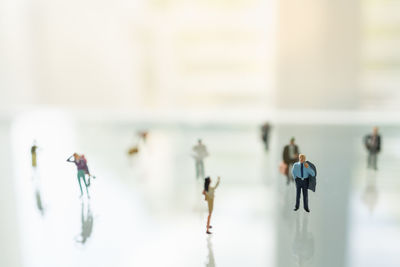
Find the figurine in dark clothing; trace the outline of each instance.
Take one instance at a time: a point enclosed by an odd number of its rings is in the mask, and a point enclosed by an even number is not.
[[[365,146],[369,153],[367,161],[367,167],[372,169],[377,170],[377,157],[381,149],[381,137],[378,132],[378,128],[374,126],[373,131],[373,133],[366,136],[365,135],[364,142]]]
[[[301,192],[303,193],[303,205],[306,212],[310,212],[308,204],[308,200],[309,178],[313,177],[317,174],[316,173],[313,168],[309,167],[311,166],[306,161],[306,156],[300,153],[299,157],[299,161],[294,164],[292,170],[292,175],[295,180],[296,184],[296,202],[294,210],[296,211],[299,209]]]
[[[269,135],[271,127],[269,124],[270,123],[266,123],[262,125],[261,130],[261,137],[264,143],[265,149],[267,152],[269,148]]]
[[[295,139],[293,136],[290,141],[290,144],[285,146],[283,152],[283,161],[287,166],[286,170],[287,178],[287,184],[288,184],[293,180],[291,176],[291,171],[293,167],[293,164],[298,161],[299,152],[299,148],[298,147],[295,143]]]

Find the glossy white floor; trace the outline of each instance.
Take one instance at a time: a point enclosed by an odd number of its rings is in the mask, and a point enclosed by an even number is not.
[[[7,176],[13,178],[15,195],[8,193],[9,197],[17,200],[2,204],[2,217],[12,225],[11,217],[15,215],[17,221],[12,231],[6,231],[0,245],[6,249],[10,243],[19,250],[8,253],[20,258],[19,265],[17,260],[9,267],[84,266],[258,266],[350,266],[354,267],[377,266],[400,266],[400,234],[399,179],[400,139],[399,128],[386,126],[381,129],[384,139],[384,148],[379,160],[379,172],[367,171],[365,167],[366,154],[362,146],[361,136],[369,131],[369,127],[314,125],[275,125],[271,134],[271,147],[268,153],[264,151],[257,127],[242,125],[178,125],[88,122],[84,123],[66,119],[55,114],[42,120],[20,119],[2,127],[2,144],[13,154],[7,155],[5,151],[1,156],[4,166],[11,166]],[[291,136],[295,136],[302,152],[317,165],[319,171],[317,192],[310,195],[310,215],[301,209],[294,213],[294,185],[286,186],[286,180],[278,171],[282,148]],[[216,193],[212,236],[205,235],[206,205],[201,194],[201,181],[195,181],[194,163],[190,155],[192,146],[200,136],[209,149],[211,155],[206,161],[206,173],[212,177],[221,176],[221,184]],[[97,177],[90,187],[91,198],[80,200],[75,166],[66,162],[66,158],[75,151],[85,153],[91,170]],[[128,159],[126,151],[134,142],[135,130],[150,128],[149,138],[137,157]],[[38,170],[34,173],[30,166],[30,146],[34,137],[39,142]],[[1,178],[4,186],[8,178]]]

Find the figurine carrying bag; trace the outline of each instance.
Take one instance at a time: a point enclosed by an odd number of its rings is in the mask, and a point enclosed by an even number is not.
[[[315,173],[315,176],[311,176],[311,174],[308,178],[309,180],[309,184],[308,189],[314,192],[315,192],[316,188],[316,184],[317,170],[314,164],[308,161],[305,162],[308,163],[309,167],[313,169]]]
[[[288,175],[289,170],[289,166],[284,162],[282,161],[279,166],[279,172],[284,175]]]

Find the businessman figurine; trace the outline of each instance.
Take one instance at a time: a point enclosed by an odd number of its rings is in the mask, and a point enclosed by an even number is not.
[[[365,146],[369,153],[368,158],[368,168],[373,168],[371,169],[377,170],[377,157],[381,149],[381,137],[378,132],[378,128],[374,127],[373,129],[373,133],[366,136],[365,135],[364,142]]]
[[[297,161],[299,153],[299,148],[295,143],[295,139],[293,136],[290,140],[290,144],[289,144],[284,147],[283,154],[283,162],[286,164],[287,168],[288,171],[286,172],[287,178],[287,184],[289,184],[291,180],[292,180],[290,176],[291,172],[290,171],[292,168],[294,163]],[[294,180],[296,178],[292,176]]]
[[[297,162],[293,165],[292,172],[293,179],[295,179],[296,187],[296,204],[294,210],[295,212],[299,209],[301,190],[303,193],[303,203],[304,209],[308,212],[310,212],[308,205],[308,196],[309,180],[309,176],[315,176],[315,172],[309,165],[306,161],[306,157],[304,154],[300,154],[299,157],[299,162]]]

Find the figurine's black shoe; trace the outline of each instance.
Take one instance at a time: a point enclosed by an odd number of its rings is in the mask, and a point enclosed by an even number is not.
[[[310,211],[307,207],[307,210],[305,207],[305,211],[309,213]]]
[[[210,224],[209,229],[212,229],[212,226]]]
[[[213,234],[211,232],[207,231],[205,232],[208,234]]]
[[[296,211],[300,208],[295,207],[294,210],[295,211]]]

